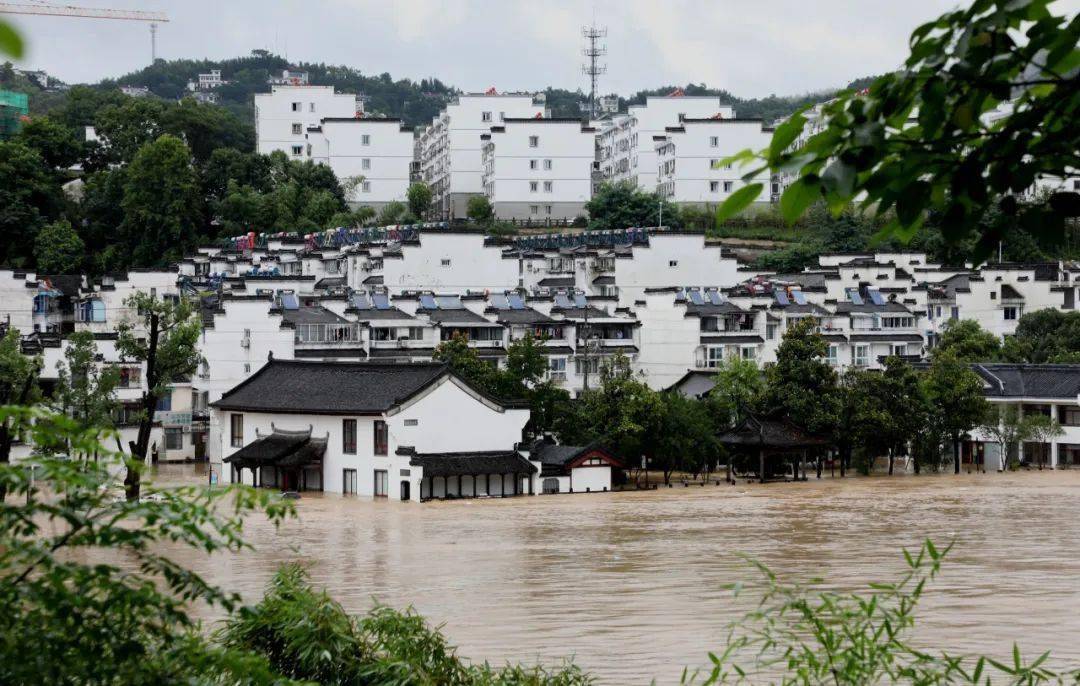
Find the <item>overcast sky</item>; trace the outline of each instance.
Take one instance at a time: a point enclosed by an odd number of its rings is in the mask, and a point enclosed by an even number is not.
[[[795,94],[847,84],[851,79],[892,69],[904,59],[909,33],[918,24],[956,6],[955,0],[514,0],[203,0],[48,0],[52,4],[167,11],[171,21],[158,29],[158,57],[224,58],[246,54],[255,47],[286,54],[290,59],[348,65],[369,73],[388,72],[396,78],[434,76],[465,90],[533,90],[548,86],[587,89],[586,77],[581,73],[582,26],[593,21],[607,27],[607,72],[601,79],[601,91],[625,93],[669,83],[705,83],[743,97]],[[22,65],[42,69],[72,84],[125,74],[150,62],[149,26],[136,22],[14,15],[29,43],[29,55]],[[1077,12],[1080,0],[1057,0],[1058,12]]]

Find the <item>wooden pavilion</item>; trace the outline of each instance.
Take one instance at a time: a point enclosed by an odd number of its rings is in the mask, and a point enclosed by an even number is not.
[[[763,418],[749,415],[734,428],[717,437],[721,444],[744,452],[755,453],[758,459],[758,477],[761,484],[769,480],[768,463],[771,458],[774,464],[783,464],[786,457],[791,459],[793,480],[806,480],[806,457],[810,450],[827,448],[831,446],[829,439],[813,434],[783,418]],[[727,469],[727,482],[734,483],[731,461],[729,457]]]

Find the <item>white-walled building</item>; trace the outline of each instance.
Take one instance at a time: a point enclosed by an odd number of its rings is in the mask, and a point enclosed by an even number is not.
[[[490,133],[491,128],[506,119],[528,119],[547,115],[547,107],[532,94],[469,94],[460,96],[443,110],[421,134],[416,143],[420,179],[431,187],[433,194],[433,211],[444,219],[465,217],[469,197],[484,194],[481,134]]]
[[[402,126],[399,119],[360,118],[348,117],[322,117],[318,126],[308,127],[306,155],[313,161],[328,165],[347,190],[346,200],[351,204],[368,206],[378,209],[393,201],[404,202],[410,181],[410,169],[413,161],[414,141],[412,132]]]
[[[318,127],[323,118],[353,118],[358,113],[356,95],[335,93],[333,86],[276,85],[271,88],[271,92],[255,94],[256,151],[265,155],[280,149],[292,159],[302,160],[308,156],[306,136],[309,128]]]
[[[600,173],[604,180],[613,182],[631,181],[647,191],[653,191],[657,186],[659,165],[654,136],[666,136],[668,127],[677,127],[685,120],[722,118],[735,119],[735,112],[731,107],[724,105],[718,96],[689,96],[672,94],[668,96],[648,96],[644,105],[631,105],[626,114],[616,116],[604,123],[597,138],[597,158]],[[732,155],[737,149],[726,153]]]
[[[718,205],[740,188],[751,183],[762,183],[767,191],[758,198],[766,203],[779,189],[770,187],[771,172],[764,170],[748,181],[742,178],[750,170],[737,164],[721,164],[722,160],[745,149],[760,150],[768,147],[773,129],[766,128],[760,120],[720,118],[685,118],[677,125],[667,127],[664,133],[653,137],[657,157],[657,181],[655,189],[664,197],[677,204],[710,207]]]
[[[440,364],[392,364],[273,361],[212,405],[211,428],[222,451],[211,453],[211,463],[220,464],[226,480],[280,487],[284,490],[317,490],[398,500],[422,500],[447,497],[506,496],[536,492],[538,468],[516,451],[530,410],[490,400]]]
[[[592,197],[592,176],[595,157],[594,148],[595,130],[576,119],[529,119],[507,118],[491,128],[490,133],[482,134],[482,188],[498,218],[535,221],[569,221],[586,214],[585,205]]]

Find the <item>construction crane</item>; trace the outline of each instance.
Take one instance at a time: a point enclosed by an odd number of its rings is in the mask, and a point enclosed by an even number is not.
[[[154,12],[82,7],[69,5],[59,5],[16,3],[0,2],[0,14],[15,14],[60,16],[102,19],[141,21],[150,23],[151,46],[152,64],[156,59],[156,31],[159,23],[166,23],[170,20],[164,12]]]

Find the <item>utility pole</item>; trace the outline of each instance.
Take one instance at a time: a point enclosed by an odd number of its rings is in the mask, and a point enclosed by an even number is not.
[[[150,23],[151,49],[151,53],[152,57],[151,64],[152,65],[156,63],[156,43],[157,23]]]
[[[597,102],[596,98],[597,94],[598,77],[606,72],[607,66],[598,60],[607,53],[606,46],[599,41],[607,36],[607,27],[597,27],[595,23],[582,29],[582,34],[588,44],[582,51],[583,56],[589,61],[582,66],[582,72],[590,78],[589,113],[590,120],[598,118]]]

